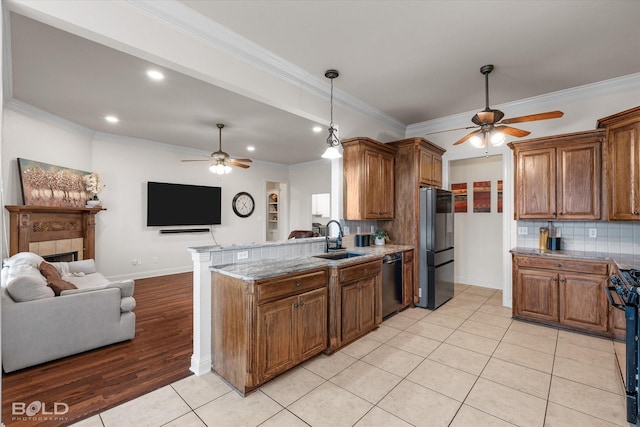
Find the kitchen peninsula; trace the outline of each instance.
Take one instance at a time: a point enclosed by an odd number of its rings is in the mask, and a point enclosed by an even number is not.
[[[302,362],[322,352],[330,354],[374,329],[382,322],[382,258],[388,254],[402,252],[412,259],[413,247],[401,245],[382,245],[384,246],[359,247],[327,254],[317,251],[303,255],[239,263],[210,266],[210,291],[211,365],[216,372],[244,395],[269,380]],[[414,270],[411,266],[405,270],[408,274]],[[414,281],[411,274],[406,280]],[[196,337],[194,333],[194,351]]]

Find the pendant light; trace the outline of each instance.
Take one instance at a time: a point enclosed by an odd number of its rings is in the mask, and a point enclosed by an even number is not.
[[[331,108],[330,112],[331,116],[330,125],[328,129],[329,135],[326,141],[328,146],[321,158],[334,159],[343,157],[337,147],[340,145],[339,139],[336,135],[333,120],[333,80],[339,76],[339,71],[331,69],[326,71],[325,77],[331,80],[331,89],[330,104]]]

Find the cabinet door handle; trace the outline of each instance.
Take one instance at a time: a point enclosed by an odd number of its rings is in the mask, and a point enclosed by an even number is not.
[[[556,282],[559,280],[556,278],[551,279],[555,282]]]
[[[640,213],[637,211],[635,211],[634,210],[633,215],[640,215]]]
[[[562,266],[561,262],[560,264],[559,262],[557,265],[557,268],[561,268]]]
[[[295,308],[296,308],[300,305],[298,303],[294,303],[293,306]]]
[[[298,282],[294,285],[297,287],[299,287],[303,284],[299,282]]]
[[[560,212],[559,215],[564,215],[563,212]]]
[[[563,278],[559,280],[561,281],[559,282],[563,283],[567,280],[564,278]]]

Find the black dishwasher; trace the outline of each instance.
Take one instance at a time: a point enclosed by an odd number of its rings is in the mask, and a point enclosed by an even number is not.
[[[384,318],[396,313],[402,305],[402,252],[383,256],[382,279],[382,316]]]

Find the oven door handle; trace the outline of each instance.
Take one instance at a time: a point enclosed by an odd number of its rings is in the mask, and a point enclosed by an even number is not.
[[[606,289],[607,298],[612,306],[619,309],[624,311],[625,309],[625,305],[614,302],[613,298],[611,294],[612,291],[616,292],[616,287],[614,286],[607,286]],[[617,291],[616,294],[617,296]]]

